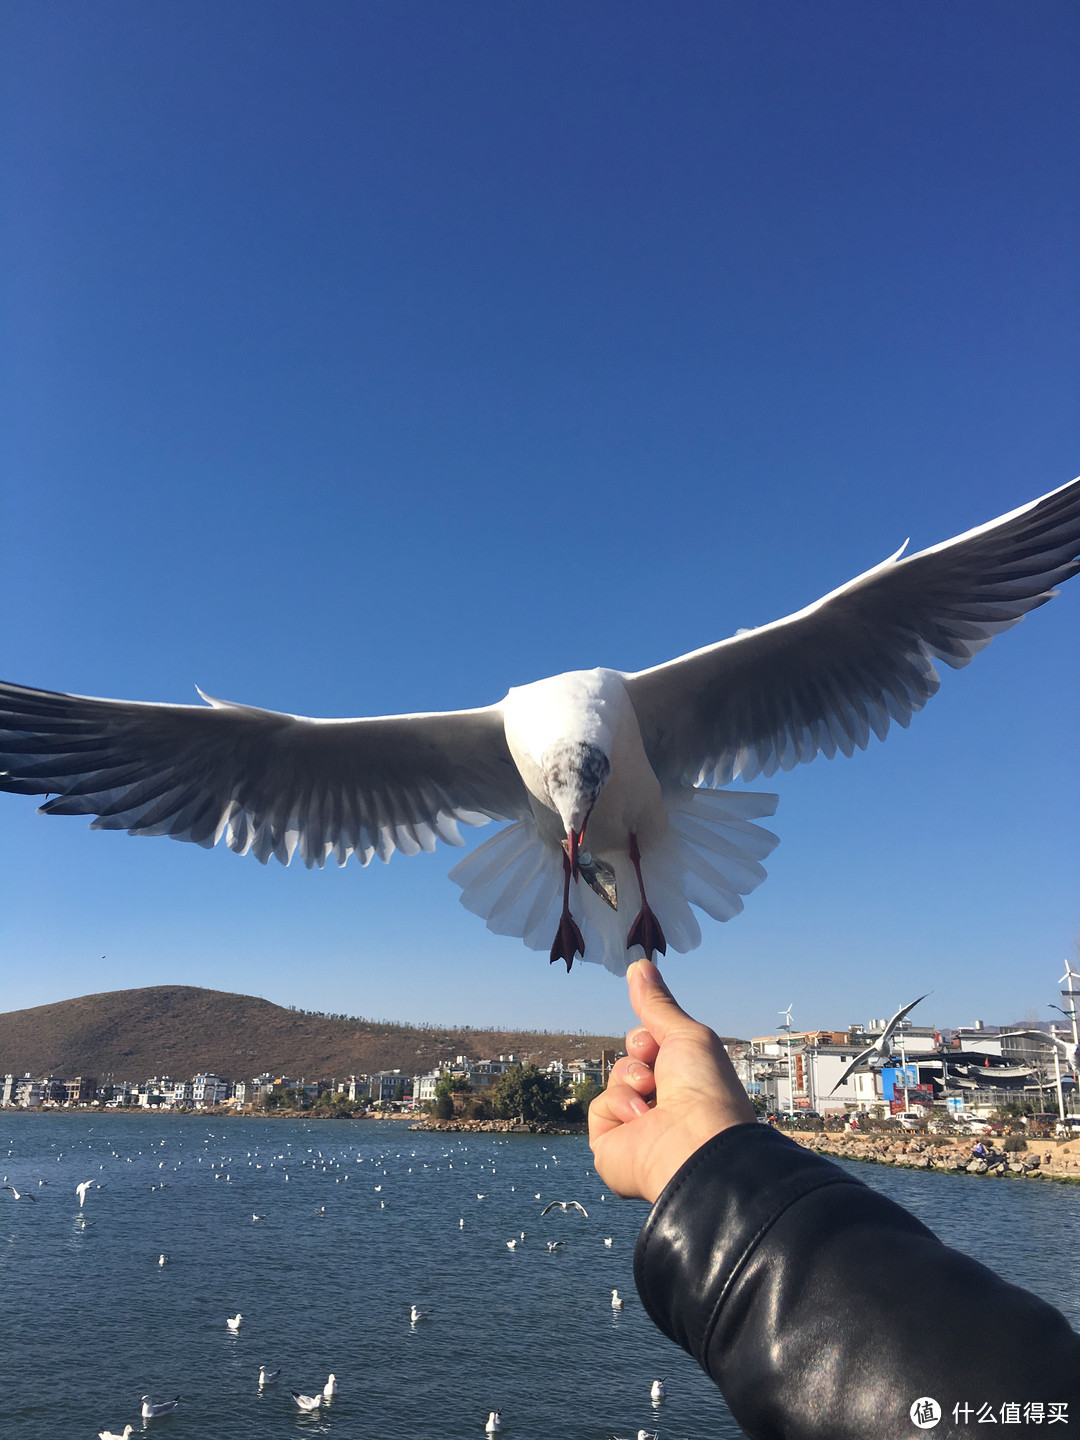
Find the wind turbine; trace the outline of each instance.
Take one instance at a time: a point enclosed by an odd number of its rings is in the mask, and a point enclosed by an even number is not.
[[[789,1122],[793,1123],[794,1113],[794,1077],[792,1068],[791,1053],[792,1007],[790,1003],[786,1010],[778,1012],[785,1017],[785,1023],[780,1027],[787,1031],[787,1046],[789,1093]]]
[[[900,1009],[893,1015],[876,1041],[857,1055],[841,1075],[830,1093],[831,1096],[864,1061],[870,1061],[869,1068],[873,1068],[873,1062],[876,1056],[882,1063],[892,1055],[892,1037],[907,1014],[931,992],[928,992]]]

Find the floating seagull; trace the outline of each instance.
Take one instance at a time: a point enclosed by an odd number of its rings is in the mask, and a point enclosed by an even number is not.
[[[103,1430],[98,1433],[98,1440],[126,1440],[133,1434],[133,1426],[127,1423],[121,1435],[108,1430]]]
[[[511,1250],[515,1250],[518,1244],[519,1243],[517,1239],[511,1239],[506,1242],[506,1247]]]
[[[37,1197],[33,1194],[29,1192],[21,1192],[11,1185],[5,1185],[0,1188],[10,1190],[16,1200],[20,1200],[27,1199],[37,1204]]]
[[[92,1186],[94,1181],[83,1182],[76,1186],[76,1193],[78,1196],[80,1209],[83,1208],[85,1196],[88,1191]]]
[[[258,1383],[261,1388],[276,1383],[280,1377],[281,1371],[281,1367],[271,1372],[264,1366],[260,1366],[259,1371]]]
[[[560,1209],[564,1214],[574,1210],[580,1213],[584,1218],[588,1218],[588,1214],[584,1207],[578,1202],[574,1201],[551,1201],[541,1212],[541,1218],[554,1209]]]
[[[613,1241],[612,1237],[606,1237],[603,1242],[606,1248],[612,1248]]]
[[[666,1387],[663,1379],[657,1379],[652,1382],[650,1393],[650,1397],[653,1402],[657,1402],[663,1400],[666,1396]]]
[[[547,1248],[549,1253],[553,1253],[565,1248],[566,1242],[563,1240],[556,1240],[547,1243]]]
[[[940,686],[935,659],[960,669],[997,634],[1052,597],[1053,587],[1080,569],[1080,479],[986,524],[904,559],[901,551],[797,613],[639,672],[576,671],[512,689],[502,702],[469,711],[316,721],[202,696],[206,707],[134,703],[0,685],[0,790],[48,796],[43,813],[93,815],[95,827],[214,844],[288,864],[296,852],[307,866],[433,850],[438,840],[461,844],[457,823],[512,822],[452,870],[464,904],[498,933],[515,935],[570,967],[579,954],[622,975],[633,958],[696,948],[702,935],[691,905],[723,922],[766,876],[761,863],[778,839],[753,821],[774,812],[777,796],[708,789],[868,746],[871,734],[884,738],[892,722],[905,726]]]
[[[158,1258],[158,1262],[159,1267],[163,1267],[168,1263],[169,1257],[165,1253],[161,1253]]]
[[[928,992],[897,1011],[888,1022],[879,1037],[868,1047],[858,1054],[846,1068],[832,1088],[830,1095],[834,1093],[847,1079],[853,1072],[865,1062],[877,1059],[883,1061],[892,1055],[892,1038],[900,1024],[909,1012],[932,992]]]
[[[180,1402],[182,1396],[178,1395],[172,1400],[155,1404],[151,1403],[149,1395],[143,1395],[141,1399],[141,1415],[143,1419],[156,1418],[173,1412]]]
[[[319,1408],[324,1400],[321,1394],[313,1397],[301,1394],[291,1389],[290,1393],[300,1409],[304,1411],[313,1411]]]
[[[501,1410],[495,1410],[490,1412],[485,1426],[485,1432],[489,1434],[497,1432],[502,1429],[501,1418]]]
[[[238,1312],[235,1317],[231,1317],[227,1318],[226,1323],[229,1330],[234,1333],[238,1332],[241,1329],[242,1315]]]
[[[258,1214],[253,1212],[251,1218],[252,1222],[256,1222],[261,1221],[264,1217]]]
[[[414,1325],[430,1318],[430,1312],[421,1311],[416,1305],[412,1305],[410,1313],[410,1322]]]
[[[330,1373],[322,1392],[324,1398],[329,1399],[335,1395],[338,1387],[336,1377],[333,1373]]]
[[[611,1292],[611,1307],[615,1310],[622,1310],[624,1306],[624,1299],[620,1297],[617,1288],[613,1288]]]

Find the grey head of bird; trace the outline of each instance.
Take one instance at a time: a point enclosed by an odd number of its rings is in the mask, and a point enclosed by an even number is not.
[[[567,852],[576,873],[579,850],[583,844],[587,823],[598,798],[611,773],[611,760],[603,747],[589,740],[565,738],[557,741],[547,747],[540,758],[541,773],[552,806],[558,813],[566,833]]]

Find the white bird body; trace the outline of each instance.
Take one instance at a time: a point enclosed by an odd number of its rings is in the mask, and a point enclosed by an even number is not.
[[[624,1299],[619,1294],[617,1288],[613,1288],[611,1292],[611,1307],[615,1310],[621,1310],[624,1306]]]
[[[664,1380],[657,1379],[652,1382],[650,1393],[650,1397],[654,1402],[662,1400],[666,1397],[666,1388]]]
[[[1054,586],[1080,570],[1080,479],[988,523],[908,557],[899,552],[796,613],[641,671],[578,670],[512,689],[501,703],[471,710],[321,721],[208,698],[206,706],[157,705],[88,698],[0,684],[0,791],[49,795],[43,813],[94,816],[94,827],[186,840],[288,864],[296,853],[309,866],[432,850],[438,841],[461,845],[458,823],[511,822],[450,872],[465,905],[490,927],[570,965],[579,954],[620,974],[640,955],[691,950],[702,940],[695,909],[725,922],[766,875],[762,865],[778,838],[753,822],[774,812],[777,796],[712,788],[863,748],[921,709],[940,686],[935,660],[961,669],[996,636],[1055,595]]]
[[[238,1312],[235,1317],[228,1317],[226,1323],[229,1330],[234,1333],[240,1330],[243,1316]]]
[[[281,1371],[281,1366],[276,1370],[271,1372],[264,1366],[260,1366],[258,1382],[260,1387],[264,1387],[276,1383],[280,1377]]]
[[[410,1322],[414,1325],[429,1318],[429,1312],[424,1312],[417,1305],[412,1305],[410,1312]]]
[[[0,1188],[9,1190],[17,1201],[27,1199],[37,1204],[37,1197],[29,1192],[20,1192],[14,1186],[7,1184]]]
[[[161,1253],[158,1258],[158,1262],[159,1267],[165,1266],[168,1262],[168,1255]]]
[[[80,1209],[83,1208],[85,1196],[88,1191],[93,1185],[93,1181],[85,1181],[76,1186],[76,1193],[78,1197]]]
[[[151,1402],[149,1395],[143,1395],[141,1399],[141,1415],[143,1419],[156,1418],[173,1412],[180,1402],[181,1396],[177,1396],[172,1400],[155,1404]]]
[[[126,1424],[121,1434],[106,1430],[98,1431],[99,1440],[128,1440],[133,1432],[133,1425]]]
[[[290,1393],[299,1408],[303,1411],[313,1411],[319,1408],[323,1402],[323,1395],[309,1396],[291,1390]]]
[[[497,1432],[502,1429],[501,1416],[501,1410],[490,1411],[485,1427],[485,1433],[492,1434]]]
[[[337,1392],[337,1380],[334,1374],[330,1373],[322,1391],[323,1397],[330,1400]]]
[[[851,1074],[865,1062],[871,1065],[875,1059],[882,1063],[893,1054],[893,1037],[905,1016],[931,992],[927,993],[902,1007],[890,1018],[881,1033],[873,1043],[855,1056],[842,1073],[830,1092],[830,1096],[846,1081]],[[780,1013],[788,1015],[790,1025],[790,1011]]]

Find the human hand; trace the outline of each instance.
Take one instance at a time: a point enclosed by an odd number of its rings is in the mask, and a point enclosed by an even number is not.
[[[755,1120],[755,1112],[716,1033],[688,1016],[675,1002],[655,965],[645,959],[631,965],[627,973],[631,1004],[643,1024],[627,1034],[627,1055],[613,1066],[606,1089],[589,1106],[589,1137],[598,1174],[616,1194],[654,1201],[684,1162],[706,1141],[730,1126]]]

